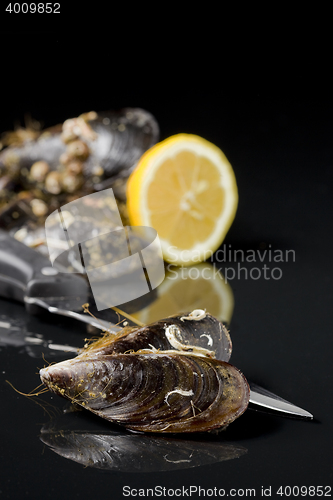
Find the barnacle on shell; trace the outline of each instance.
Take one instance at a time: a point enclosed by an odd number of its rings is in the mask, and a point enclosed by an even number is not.
[[[6,228],[17,228],[27,223],[40,225],[44,223],[45,217],[56,209],[75,199],[97,191],[112,187],[119,202],[119,208],[123,217],[127,217],[125,206],[125,185],[128,177],[143,153],[158,141],[159,127],[154,117],[145,110],[138,108],[125,108],[118,111],[111,111],[98,113],[90,112],[65,121],[62,125],[57,125],[41,131],[21,129],[11,133],[5,133],[0,143],[0,147],[7,146],[0,154],[0,226]],[[43,201],[48,208],[48,213],[42,213],[32,209],[30,202],[37,199]],[[27,199],[22,203],[22,195]]]
[[[40,371],[41,380],[52,391],[80,405],[107,420],[120,424],[133,431],[178,433],[187,432],[202,432],[224,427],[234,420],[246,410],[249,399],[249,387],[245,378],[238,369],[226,362],[231,355],[231,344],[229,335],[224,326],[209,314],[205,314],[199,321],[187,321],[182,318],[188,315],[170,317],[145,327],[133,329],[125,329],[115,337],[108,335],[90,346],[75,358],[48,367]],[[215,352],[204,347],[207,337],[215,338],[218,331],[220,335],[220,341],[224,346],[220,353],[224,361],[215,358]]]

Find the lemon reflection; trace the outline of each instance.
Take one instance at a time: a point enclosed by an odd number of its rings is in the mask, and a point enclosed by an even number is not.
[[[186,312],[196,309],[204,309],[221,321],[230,324],[234,307],[234,298],[231,286],[226,282],[221,272],[214,266],[210,263],[206,262],[188,267],[179,267],[168,265],[164,281],[157,289],[157,296],[156,300],[144,308],[132,315],[145,325],[177,313]]]

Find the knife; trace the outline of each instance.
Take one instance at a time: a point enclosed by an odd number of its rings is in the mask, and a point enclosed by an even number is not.
[[[32,314],[39,314],[40,308],[45,309],[51,313],[74,318],[102,330],[117,331],[121,328],[110,322],[77,312],[82,309],[82,305],[90,299],[89,286],[86,280],[80,276],[74,274],[64,273],[50,265],[50,261],[42,255],[11,237],[7,232],[0,230],[0,296],[11,299],[17,300],[24,303],[28,312]],[[298,418],[312,419],[313,415],[307,411],[300,408],[261,387],[256,384],[250,382],[250,403],[267,411],[273,411]],[[63,348],[57,344],[49,344],[47,348],[59,350]],[[63,346],[64,350],[77,351],[76,347]]]
[[[22,332],[20,328],[14,327],[8,322],[0,322],[0,345],[9,345],[18,347],[25,346],[29,346],[28,354],[36,358],[37,354],[31,347],[38,347],[39,355],[41,347],[45,356],[47,350],[52,353],[59,352],[78,354],[80,349],[77,347],[66,345],[57,344],[52,341],[46,341],[41,334],[35,335],[31,333]],[[250,388],[250,403],[256,409],[268,412],[270,411],[281,415],[303,419],[313,419],[313,415],[307,411],[285,400],[256,384],[248,380]],[[109,324],[111,328],[116,325]]]
[[[87,314],[81,313],[83,304],[91,301],[90,290],[88,283],[82,276],[61,271],[61,266],[52,267],[48,258],[15,239],[5,231],[0,229],[0,296],[19,301],[24,303],[27,310],[30,314],[39,314],[42,307],[51,313],[73,318],[102,330],[110,330],[110,323],[102,319],[96,319]],[[114,325],[112,331],[120,329]]]
[[[309,412],[285,400],[260,386],[248,380],[250,388],[250,403],[261,409],[266,411],[277,412],[282,415],[303,419],[313,420],[313,415]]]

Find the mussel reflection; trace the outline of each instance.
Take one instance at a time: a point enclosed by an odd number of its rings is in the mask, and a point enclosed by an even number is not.
[[[171,471],[197,467],[234,459],[243,455],[247,452],[247,448],[220,441],[198,440],[158,437],[129,433],[112,425],[108,431],[78,430],[72,430],[66,426],[66,415],[62,415],[56,422],[52,421],[41,429],[40,440],[60,456],[81,464],[86,467],[90,467],[112,471],[131,472],[135,473],[142,472]],[[76,424],[79,428],[83,424],[76,420]],[[69,425],[73,424],[73,419],[71,419]]]

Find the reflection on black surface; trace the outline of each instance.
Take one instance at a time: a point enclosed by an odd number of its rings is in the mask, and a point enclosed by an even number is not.
[[[286,421],[279,416],[268,413],[264,411],[258,411],[252,408],[248,408],[241,417],[234,421],[227,429],[225,438],[234,442],[242,441],[250,439],[257,439],[267,435],[278,434],[282,428],[286,426]]]
[[[94,419],[82,419],[77,415],[68,415],[64,414],[42,428],[40,438],[42,442],[51,448],[54,452],[63,457],[79,463],[85,466],[112,471],[131,472],[149,472],[178,470],[192,468],[238,458],[246,453],[247,449],[241,446],[223,442],[219,439],[213,440],[202,437],[193,439],[186,437],[186,439],[129,433],[116,426],[108,426],[106,429],[94,424]]]
[[[3,321],[3,315],[0,321],[0,346],[9,346],[19,348],[21,353],[25,353],[34,358],[42,358],[44,354],[49,357],[56,356],[58,357],[63,356],[70,357],[71,354],[77,354],[78,349],[67,345],[63,345],[55,343],[51,340],[46,340],[42,334],[33,333],[29,332],[26,325],[18,322],[14,323],[13,321],[9,322],[7,319]]]

